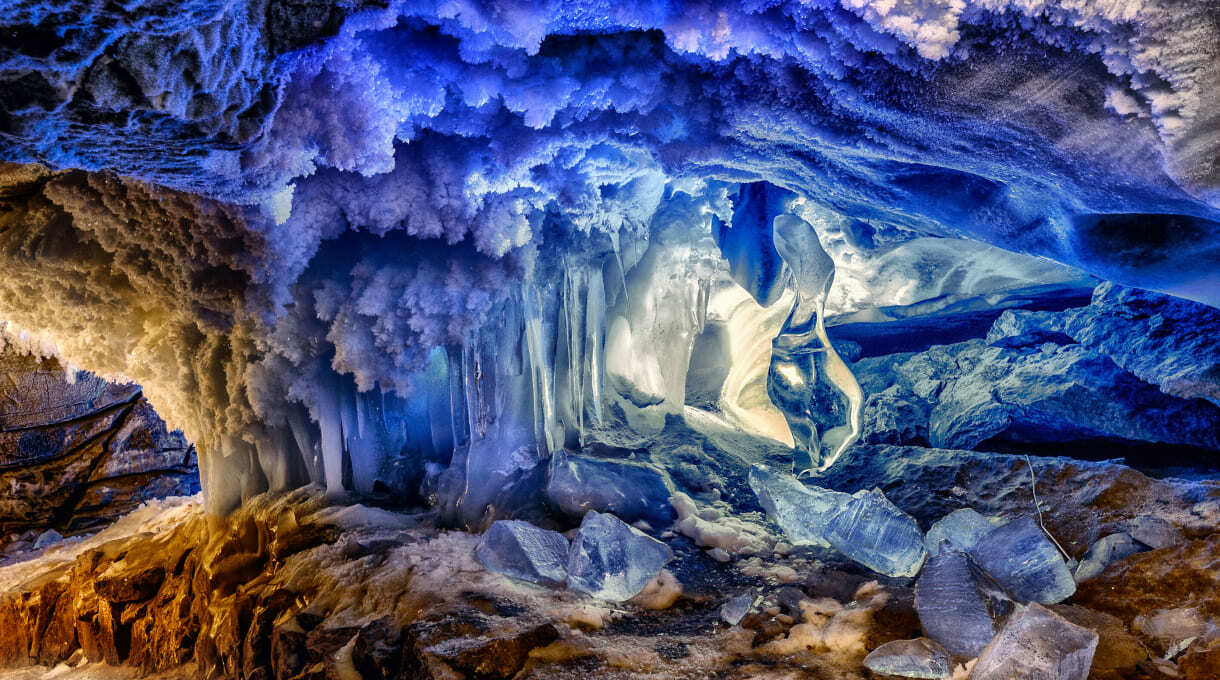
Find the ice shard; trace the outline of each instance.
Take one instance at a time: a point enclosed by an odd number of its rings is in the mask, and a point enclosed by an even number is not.
[[[988,573],[1018,601],[1023,603],[1034,602],[1053,605],[1069,597],[1075,592],[1075,582],[1062,555],[1032,517],[1024,517],[993,530],[979,540],[972,554],[984,570]]]
[[[946,680],[952,676],[953,665],[948,653],[942,646],[926,638],[918,638],[913,640],[896,640],[881,645],[868,654],[864,661],[864,666],[874,673],[890,676],[935,680]]]
[[[669,547],[626,524],[613,515],[590,511],[586,515],[569,551],[567,566],[568,584],[571,589],[608,601],[625,601],[640,593],[660,572],[674,555]]]
[[[946,543],[950,549],[969,552],[977,545],[978,541],[995,527],[987,518],[971,508],[963,508],[952,512],[936,522],[930,527],[925,536],[925,548],[933,555],[939,552]]]
[[[997,583],[983,571],[969,554],[956,550],[945,550],[930,557],[923,569],[915,588],[915,608],[925,633],[955,656],[969,658],[977,656],[992,639],[1014,607],[1014,603]]]
[[[601,460],[559,451],[552,457],[546,493],[548,499],[569,514],[579,516],[590,510],[610,513],[628,522],[643,520],[655,528],[661,528],[672,522],[676,515],[669,501],[671,493],[662,473],[652,466],[613,460]]]
[[[783,530],[786,537],[795,544],[827,547],[831,545],[827,537],[827,527],[830,520],[842,510],[851,499],[850,495],[803,484],[796,477],[757,464],[749,471],[749,484],[770,517]]]
[[[830,544],[849,558],[879,573],[894,577],[913,577],[918,574],[927,556],[923,543],[923,537],[914,518],[894,506],[879,489],[859,491],[850,497],[836,514],[826,523],[826,537]]]
[[[1028,680],[1084,680],[1088,677],[1099,638],[1096,632],[1070,622],[1034,602],[1012,616],[1002,630],[980,655],[970,675],[972,680],[1010,680],[1017,678]]]
[[[1074,572],[1074,576],[1077,583],[1093,578],[1099,575],[1112,563],[1138,553],[1148,550],[1147,546],[1137,541],[1128,534],[1124,533],[1106,535],[1094,543],[1086,553]]]
[[[567,578],[566,564],[570,542],[561,534],[539,528],[527,522],[512,520],[501,520],[493,523],[483,535],[476,549],[476,555],[482,564],[493,571],[517,579],[543,585],[561,585]]]

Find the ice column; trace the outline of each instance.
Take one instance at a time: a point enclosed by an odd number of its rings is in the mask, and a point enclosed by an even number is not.
[[[822,246],[812,225],[796,215],[780,214],[773,221],[775,246],[791,273],[790,284],[795,294],[795,304],[779,335],[772,343],[772,358],[768,381],[768,394],[787,419],[798,452],[806,453],[809,459],[796,461],[801,473],[821,472],[831,466],[860,435],[863,399],[862,390],[847,365],[830,343],[824,324],[824,305],[834,277],[834,263]]]

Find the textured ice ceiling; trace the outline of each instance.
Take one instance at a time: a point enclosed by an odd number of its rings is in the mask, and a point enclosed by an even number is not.
[[[304,457],[363,427],[366,394],[421,389],[421,371],[442,382],[483,374],[478,337],[525,335],[517,360],[532,366],[571,362],[565,377],[530,378],[541,410],[590,388],[599,332],[571,332],[572,310],[627,305],[631,293],[680,263],[690,281],[706,281],[712,217],[731,223],[738,183],[764,181],[800,195],[808,210],[867,225],[878,236],[954,235],[1056,260],[1105,278],[1220,305],[1220,5],[1196,0],[832,0],[728,3],[217,1],[43,2],[16,0],[0,13],[0,159],[17,163],[2,170],[0,318],[45,335],[79,365],[138,380],[172,423],[185,427],[217,471],[255,469],[230,496],[321,474],[281,462],[272,440]],[[501,441],[564,438],[534,424],[496,435]],[[697,289],[688,299],[658,297],[657,305],[708,305]],[[634,326],[676,324],[624,308]],[[542,414],[540,422],[583,422],[583,405],[577,414]]]

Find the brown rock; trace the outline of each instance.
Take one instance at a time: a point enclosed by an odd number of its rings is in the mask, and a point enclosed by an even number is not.
[[[1095,631],[1100,638],[1093,657],[1092,666],[1093,671],[1134,669],[1138,664],[1148,658],[1148,652],[1140,641],[1129,632],[1121,620],[1114,616],[1076,605],[1054,605],[1049,608],[1072,623]]]
[[[143,601],[152,597],[164,582],[165,568],[160,566],[151,566],[130,570],[121,563],[115,563],[97,578],[95,587],[99,596],[111,603],[118,604]]]
[[[445,665],[478,680],[505,680],[517,674],[524,666],[532,649],[550,644],[559,637],[557,629],[550,623],[532,623],[523,618],[495,618],[486,616],[476,610],[467,610],[408,626],[404,635],[403,660],[403,676],[424,679],[445,677]]]
[[[1116,564],[1100,576],[1082,583],[1073,601],[1095,610],[1112,614],[1126,621],[1130,621],[1141,614],[1158,610],[1197,607],[1204,616],[1214,619],[1220,617],[1220,570],[1215,567],[1220,561],[1220,533],[1201,539],[1193,540],[1182,544],[1133,556]]]
[[[1184,680],[1215,680],[1220,677],[1220,644],[1216,644],[1212,648],[1198,651],[1190,648],[1178,661],[1178,666]]]

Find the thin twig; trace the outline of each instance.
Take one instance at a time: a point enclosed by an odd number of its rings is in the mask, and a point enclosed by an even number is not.
[[[1066,560],[1072,559],[1045,526],[1036,491],[1036,479],[1031,459],[1029,455],[1025,454],[1025,459],[1027,463],[1031,479],[1031,490],[1039,524],[1044,533],[1049,537],[1056,547]]]

